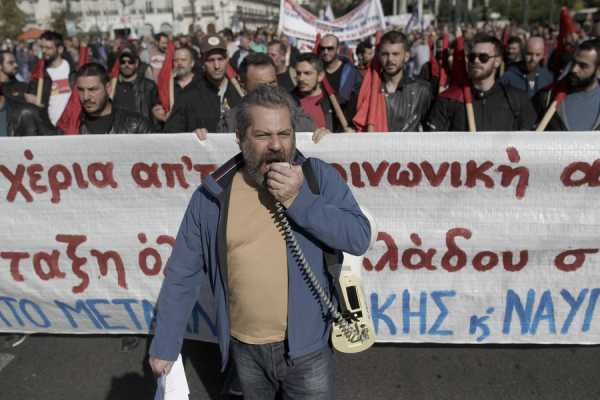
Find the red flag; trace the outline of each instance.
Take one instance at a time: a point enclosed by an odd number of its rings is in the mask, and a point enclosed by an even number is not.
[[[120,57],[121,56],[117,57],[110,72],[110,78],[111,80],[115,80],[118,79],[120,72]]]
[[[319,54],[320,50],[320,45],[321,37],[320,33],[317,33],[316,36],[315,43],[312,52],[316,54]]]
[[[435,77],[439,79],[440,75],[440,67],[437,61],[434,49],[434,43],[431,34],[428,38],[429,54],[431,70],[431,73],[432,77]]]
[[[508,44],[510,37],[508,26],[507,24],[504,29],[502,33],[502,42],[505,48],[509,45]]]
[[[226,75],[229,80],[233,79],[237,79],[237,75],[238,76],[235,70],[230,64],[231,63],[227,63],[226,71]]]
[[[161,69],[158,75],[158,89],[160,102],[166,113],[170,112],[171,104],[171,82],[173,78],[173,64],[174,52],[175,50],[173,41],[170,39],[168,42],[165,58]]]
[[[44,77],[45,63],[44,59],[42,58],[37,61],[37,62],[32,71],[30,75],[30,79],[31,81],[40,79]]]
[[[560,21],[559,34],[557,38],[556,50],[554,56],[554,64],[552,65],[552,69],[555,74],[558,74],[563,67],[561,57],[562,59],[563,54],[567,53],[570,51],[567,47],[567,41],[568,37],[576,32],[576,27],[574,22],[570,14],[568,7],[562,7],[560,17]]]
[[[88,47],[84,45],[81,45],[79,49],[79,56],[78,67],[80,68],[86,64],[91,62],[91,57],[90,52]]]
[[[464,37],[461,35],[456,38],[456,42],[453,57],[453,62],[450,80],[451,87],[440,94],[441,97],[445,97],[460,102],[472,102],[472,95],[466,65],[464,45]]]
[[[57,122],[57,128],[65,134],[68,135],[74,135],[79,134],[80,122],[80,117],[82,109],[78,93],[76,89],[72,88],[71,94],[68,102],[61,116]]]
[[[353,121],[358,130],[363,132],[368,130],[371,125],[375,132],[387,132],[388,130],[386,107],[385,102],[385,98],[381,88],[382,83],[380,74],[381,66],[378,54],[381,37],[381,32],[377,32],[376,38],[377,46],[376,55],[371,61],[362,82],[357,101],[357,111]]]

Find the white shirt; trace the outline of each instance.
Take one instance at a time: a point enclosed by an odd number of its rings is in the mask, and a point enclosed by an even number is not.
[[[61,116],[69,100],[71,92],[69,81],[70,68],[68,62],[62,59],[62,63],[56,68],[47,68],[47,71],[52,80],[51,92],[48,107],[48,114],[52,124],[56,125],[57,122]]]

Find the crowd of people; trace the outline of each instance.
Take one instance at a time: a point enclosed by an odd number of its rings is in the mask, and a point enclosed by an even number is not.
[[[46,31],[30,45],[4,43],[0,56],[0,136],[127,133],[164,133],[195,132],[202,138],[208,133],[235,131],[235,111],[243,97],[261,85],[280,86],[289,93],[296,105],[293,116],[296,130],[319,133],[382,130],[391,132],[424,131],[468,131],[470,118],[464,103],[472,103],[472,122],[478,131],[526,131],[536,129],[560,88],[566,95],[546,130],[593,130],[598,127],[600,98],[597,76],[600,63],[600,25],[581,26],[561,19],[560,31],[538,25],[526,31],[517,26],[469,25],[450,33],[445,26],[407,33],[394,29],[362,41],[352,51],[333,34],[325,34],[310,52],[300,52],[293,39],[261,30],[252,35],[243,32],[235,35],[228,28],[218,33],[171,36],[163,33],[141,40],[115,39],[111,41],[95,39],[86,44],[77,38],[64,38],[56,32]],[[160,94],[160,76],[172,42],[173,104],[165,106]],[[76,132],[70,132],[63,126],[72,94],[78,96],[81,108]],[[379,89],[386,110],[368,110],[370,101],[364,99],[375,78]],[[366,116],[376,114],[385,119],[382,124],[368,122]],[[472,99],[466,98],[459,88],[469,86]],[[81,60],[83,47],[90,49],[85,60]],[[43,71],[38,71],[43,60]]]

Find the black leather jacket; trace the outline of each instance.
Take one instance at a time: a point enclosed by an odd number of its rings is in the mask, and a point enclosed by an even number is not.
[[[5,97],[8,111],[7,125],[8,136],[40,136],[55,135],[59,133],[47,117],[47,113],[43,112],[43,110],[25,102]]]
[[[409,78],[405,76],[398,85],[396,92],[385,94],[388,125],[389,132],[414,132],[419,131],[420,126],[426,119],[432,100],[432,95],[429,83],[423,80],[416,78]]]
[[[112,126],[108,134],[131,134],[150,133],[153,131],[151,122],[140,114],[117,108],[113,106],[112,111],[112,118],[113,116]],[[85,113],[82,113],[80,123],[80,134],[91,134],[86,125],[87,120]]]
[[[152,107],[158,103],[158,92],[156,84],[152,81],[142,76],[138,76],[136,80],[132,82],[133,86],[132,94],[134,97],[135,110],[130,110],[141,114],[148,119],[152,119]],[[122,85],[122,81],[118,81],[113,104],[119,108],[125,108],[121,106],[121,94],[119,90],[119,85]]]

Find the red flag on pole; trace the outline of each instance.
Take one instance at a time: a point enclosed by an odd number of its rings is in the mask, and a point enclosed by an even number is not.
[[[376,39],[376,54],[369,64],[360,89],[357,102],[357,111],[353,121],[358,130],[363,132],[367,131],[384,132],[388,132],[387,115],[384,95],[381,89],[382,80],[380,75],[381,65],[378,54],[382,32],[377,32]]]
[[[559,34],[557,38],[557,42],[554,57],[554,62],[551,68],[554,73],[558,75],[564,66],[562,58],[564,54],[571,52],[574,49],[569,49],[567,41],[569,37],[576,33],[576,26],[570,14],[568,7],[564,6],[561,11],[560,17]]]
[[[171,109],[172,103],[174,99],[172,99],[173,64],[174,52],[175,50],[173,41],[170,39],[168,43],[165,58],[161,69],[158,76],[158,89],[160,102],[166,113],[168,113]]]
[[[37,80],[44,77],[45,63],[44,59],[42,58],[37,61],[30,75],[30,80]]]
[[[457,37],[455,47],[453,54],[453,63],[450,78],[450,88],[440,94],[441,97],[445,97],[457,101],[464,103],[466,98],[468,102],[472,102],[472,97],[466,64],[464,44],[464,38],[462,35]]]
[[[320,45],[321,37],[320,33],[317,33],[316,35],[315,44],[314,44],[312,52],[316,54],[319,54],[320,50]]]
[[[72,135],[79,134],[80,122],[80,116],[82,110],[79,95],[76,88],[72,88],[69,100],[61,116],[57,122],[57,128],[65,134],[68,135]],[[79,51],[78,69],[90,62],[91,59],[89,49],[86,45],[81,45]]]
[[[440,78],[440,67],[437,61],[434,48],[434,42],[432,37],[431,34],[428,38],[429,54],[431,69],[431,73],[432,77]]]

